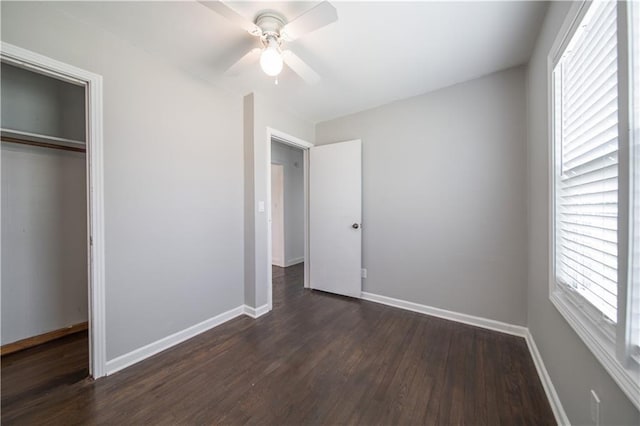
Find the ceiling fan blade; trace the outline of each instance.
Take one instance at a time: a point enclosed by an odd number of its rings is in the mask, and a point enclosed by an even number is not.
[[[312,85],[318,83],[321,79],[319,75],[307,64],[295,54],[291,50],[287,50],[282,53],[284,62],[297,74],[307,83]]]
[[[292,41],[305,34],[309,33],[338,20],[337,11],[334,6],[327,1],[323,1],[311,9],[301,15],[283,27],[280,33],[283,38],[288,41]]]
[[[257,25],[248,19],[241,15],[221,1],[200,1],[200,3],[242,28],[251,34],[257,36],[261,35],[261,30]]]
[[[246,70],[254,64],[257,63],[260,56],[261,50],[260,48],[254,48],[247,53],[229,68],[225,72],[226,75],[234,76],[238,75]]]

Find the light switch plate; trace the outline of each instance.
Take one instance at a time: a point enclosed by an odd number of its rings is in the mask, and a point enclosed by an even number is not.
[[[258,211],[260,212],[264,212],[265,210],[265,202],[263,201],[259,201],[258,204]]]

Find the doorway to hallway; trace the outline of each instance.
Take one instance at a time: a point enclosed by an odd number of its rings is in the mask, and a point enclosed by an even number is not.
[[[271,147],[271,229],[272,265],[284,268],[305,262],[305,207],[304,154],[302,149],[272,140]]]

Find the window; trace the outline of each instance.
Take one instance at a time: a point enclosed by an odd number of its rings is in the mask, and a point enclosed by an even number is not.
[[[640,265],[640,144],[638,107],[640,60],[637,23],[640,5],[633,2],[600,1],[579,3],[570,13],[560,38],[555,45],[550,58],[552,118],[553,167],[552,192],[552,247],[551,300],[630,398],[640,407]]]
[[[617,316],[617,236],[618,130],[616,3],[596,3],[584,17],[580,30],[574,36],[554,70],[556,115],[556,260],[556,277],[559,283],[577,294],[593,307],[594,320],[615,323]]]

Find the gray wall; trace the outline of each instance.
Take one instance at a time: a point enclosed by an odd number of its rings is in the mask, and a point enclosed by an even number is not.
[[[527,82],[528,110],[528,210],[529,214],[528,233],[529,249],[528,310],[528,325],[566,412],[573,424],[591,424],[589,398],[590,389],[594,389],[601,399],[601,425],[626,424],[640,424],[640,414],[618,387],[549,300],[548,274],[549,268],[548,233],[549,185],[548,140],[547,79],[547,55],[571,4],[567,2],[554,2],[548,12],[528,68]]]
[[[84,88],[10,65],[1,63],[1,84],[2,128],[46,135],[82,141],[85,141],[85,127],[84,123],[85,105],[85,99]]]
[[[271,150],[271,155],[272,163],[283,165],[284,177],[284,229],[285,257],[284,261],[286,266],[298,263],[304,259],[304,181],[303,154],[302,150],[280,143],[272,141]]]
[[[86,321],[88,308],[87,287],[86,189],[85,154],[80,153],[2,143],[1,155],[2,179],[1,233],[2,255],[2,314],[2,344],[8,343]]]
[[[243,159],[244,165],[243,169],[244,173],[244,213],[243,217],[244,229],[244,281],[243,285],[244,293],[244,304],[252,307],[256,307],[256,248],[255,242],[256,238],[256,223],[257,207],[255,203],[255,171],[254,163],[255,159],[254,104],[254,94],[249,94],[243,98]]]
[[[57,3],[2,2],[2,40],[102,75],[104,80],[104,139],[106,270],[106,324],[107,360],[112,359],[243,304],[243,193],[242,104],[241,97],[213,87],[153,57],[111,34],[85,23],[62,11]]]
[[[516,68],[342,118],[317,124],[315,141],[319,144],[361,138],[363,143],[363,267],[368,268],[368,278],[363,281],[364,291],[463,313],[521,325],[526,323],[526,267],[525,142],[526,134],[524,69]]]

